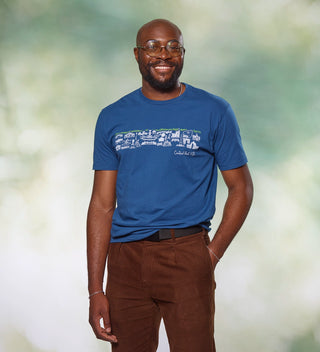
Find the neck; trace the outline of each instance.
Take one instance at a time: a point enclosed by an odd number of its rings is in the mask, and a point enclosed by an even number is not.
[[[168,100],[173,99],[181,95],[185,88],[183,84],[178,81],[177,81],[175,85],[172,89],[166,90],[161,90],[153,88],[149,83],[143,80],[142,85],[142,91],[143,95],[149,99],[154,100],[160,100],[158,101],[164,100]]]

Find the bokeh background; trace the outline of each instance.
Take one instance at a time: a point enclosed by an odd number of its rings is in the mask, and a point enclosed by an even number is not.
[[[237,115],[255,186],[255,200],[248,219],[216,270],[217,289],[216,342],[219,352],[320,352],[320,262],[319,258],[320,192],[320,63],[320,2],[315,0],[178,0],[146,1],[118,0],[0,0],[0,230],[0,351],[70,352],[109,351],[108,344],[96,340],[87,321],[88,309],[85,252],[85,220],[92,184],[92,154],[94,126],[100,109],[141,85],[141,79],[132,52],[138,27],[153,18],[167,18],[178,24],[184,33],[186,51],[185,66],[181,80],[221,96],[231,103]],[[218,196],[219,209],[213,222],[213,230],[217,226],[226,194],[225,188],[221,180]],[[162,325],[159,352],[169,351]]]

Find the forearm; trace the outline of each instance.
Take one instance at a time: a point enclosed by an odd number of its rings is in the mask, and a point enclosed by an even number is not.
[[[104,209],[100,207],[92,200],[89,207],[87,222],[87,256],[88,278],[88,287],[89,293],[96,292],[102,290],[106,261],[111,234],[111,229],[112,217],[114,210],[114,206],[109,209]]]
[[[253,188],[250,176],[248,176],[247,182],[229,188],[228,196],[225,204],[221,222],[217,230],[209,247],[217,256],[219,258],[221,258],[241,227],[247,216],[252,202],[253,194]]]

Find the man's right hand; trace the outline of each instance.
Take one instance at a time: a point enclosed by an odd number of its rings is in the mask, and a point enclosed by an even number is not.
[[[89,322],[97,338],[103,340],[114,343],[117,343],[117,337],[111,333],[111,326],[109,312],[109,303],[107,297],[103,293],[92,296],[90,299],[89,316]],[[103,323],[104,327],[103,328],[100,324],[101,317],[103,319]]]

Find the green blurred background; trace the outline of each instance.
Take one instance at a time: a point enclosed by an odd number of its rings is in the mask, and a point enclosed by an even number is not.
[[[137,1],[129,0],[0,0],[0,221],[1,227],[0,250],[0,351],[20,351],[84,352],[109,350],[105,343],[96,340],[87,322],[87,308],[85,245],[85,221],[93,177],[92,165],[93,132],[97,116],[102,108],[141,85],[141,79],[133,54],[136,32],[141,25],[154,18],[166,18],[176,23],[184,33],[186,56],[182,80],[221,96],[230,102],[237,115],[255,186],[255,199],[249,218],[216,270],[217,289],[216,336],[217,350],[221,352],[320,352],[320,263],[319,259],[320,191],[320,118],[320,2],[310,0],[230,1],[216,0]],[[219,209],[213,222],[216,229],[226,193],[221,180],[218,198]],[[159,352],[169,351],[162,326]]]

